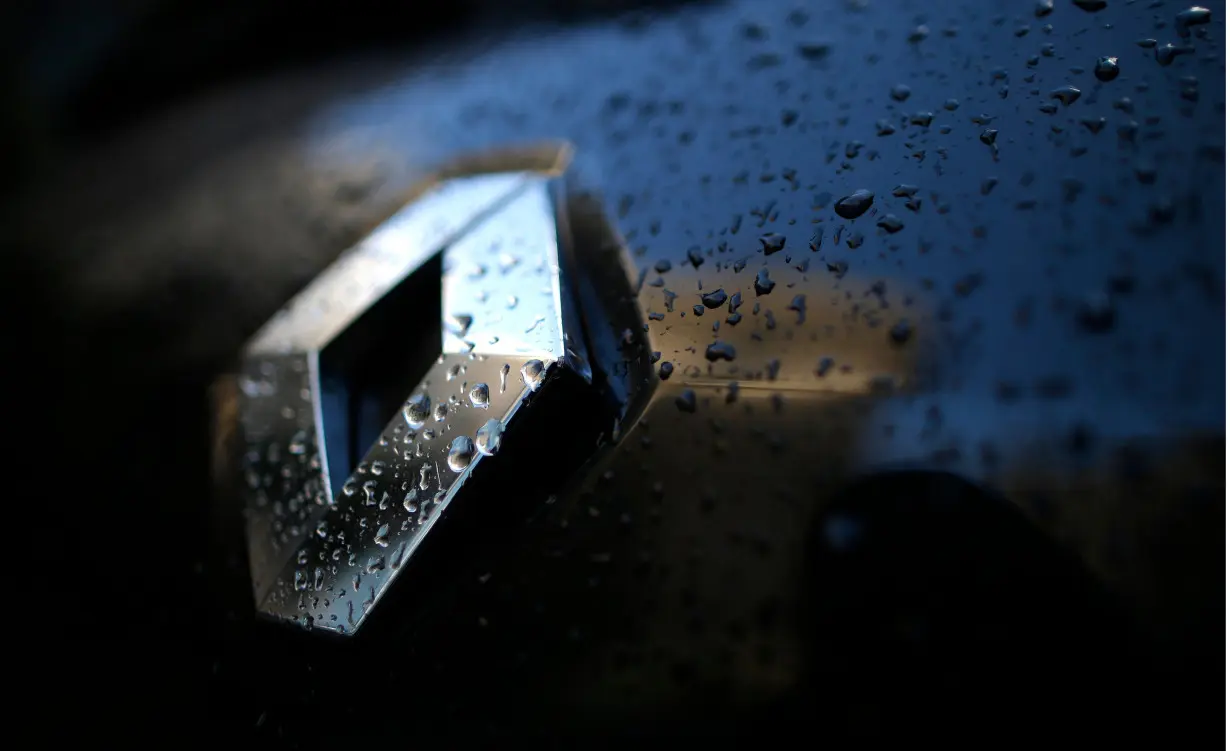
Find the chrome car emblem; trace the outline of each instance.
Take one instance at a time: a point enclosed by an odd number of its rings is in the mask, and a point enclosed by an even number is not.
[[[437,182],[318,276],[251,339],[244,349],[233,407],[239,448],[251,577],[258,613],[317,629],[352,635],[386,594],[450,505],[464,501],[473,474],[496,459],[505,443],[518,440],[523,414],[531,403],[568,383],[588,385],[593,380],[571,283],[572,240],[565,206],[562,170],[571,153],[563,148],[547,168],[466,175]]]

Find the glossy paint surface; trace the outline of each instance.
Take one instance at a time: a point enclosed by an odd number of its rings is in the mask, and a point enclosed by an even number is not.
[[[128,323],[179,290],[173,310],[145,339],[161,380],[184,379],[178,392],[135,365],[99,377],[145,404],[184,404],[297,289],[406,201],[406,190],[434,168],[464,155],[564,138],[577,146],[576,168],[611,230],[593,234],[593,258],[618,252],[623,271],[594,286],[587,330],[594,366],[635,405],[580,472],[563,477],[500,544],[457,542],[424,577],[447,594],[431,612],[411,609],[389,638],[339,650],[254,626],[236,526],[219,525],[216,557],[186,556],[180,568],[149,564],[141,594],[209,587],[219,595],[199,614],[168,605],[158,628],[217,639],[193,661],[228,729],[306,748],[329,739],[401,738],[403,724],[430,717],[431,733],[636,738],[656,731],[731,740],[802,730],[839,739],[994,728],[1056,729],[1073,720],[1090,733],[1178,732],[1208,715],[1197,686],[1220,672],[1224,539],[1224,3],[1210,4],[1208,19],[1174,2],[1044,3],[756,2],[687,8],[565,29],[537,28],[424,56],[379,61],[226,91],[132,134],[47,191],[29,213],[31,232],[67,266],[61,299],[89,298],[87,334]],[[194,500],[173,512],[150,501],[164,527],[204,520],[203,439],[175,452],[137,441],[156,466],[132,479]],[[950,472],[904,485],[886,471]],[[170,551],[190,543],[187,535],[156,538]],[[66,358],[94,353],[84,334]],[[81,222],[58,226],[66,206]]]

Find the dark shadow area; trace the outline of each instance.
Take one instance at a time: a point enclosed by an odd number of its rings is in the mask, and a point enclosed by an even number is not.
[[[184,0],[173,1],[55,0],[43,3],[14,4],[0,13],[4,51],[0,53],[0,81],[9,113],[0,123],[0,131],[8,144],[22,144],[5,152],[14,176],[27,174],[61,149],[97,141],[168,108],[240,81],[308,65],[316,65],[357,53],[392,52],[439,47],[459,32],[536,22],[575,23],[602,14],[681,4],[684,0],[456,0],[447,3],[362,0],[341,6],[269,0],[263,2]]]
[[[814,633],[813,689],[818,712],[832,713],[842,725],[841,735],[870,739],[912,735],[981,738],[992,745],[1023,738],[1076,737],[1125,740],[1161,730],[1162,704],[1191,689],[1166,682],[1152,645],[1119,602],[1098,583],[1078,559],[1042,533],[1020,511],[994,493],[950,474],[903,471],[868,477],[851,485],[818,520],[810,553],[811,582],[806,600]]]
[[[331,488],[336,493],[383,431],[391,416],[398,415],[411,389],[421,379],[440,352],[440,333],[437,326],[424,326],[420,324],[438,319],[441,303],[442,254],[436,254],[419,269],[391,290],[322,350],[319,356],[321,385],[322,418]]]

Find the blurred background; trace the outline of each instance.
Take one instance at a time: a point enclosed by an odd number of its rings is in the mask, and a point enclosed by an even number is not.
[[[363,0],[346,4],[344,12],[332,5],[268,0],[49,0],[7,3],[0,10],[0,34],[4,34],[0,74],[9,115],[0,122],[8,159],[14,160],[9,173],[25,178],[74,148],[100,140],[129,124],[230,82],[341,58],[349,54],[445,44],[458,33],[529,23],[569,23],[605,14],[678,4],[680,0],[451,0],[447,2]],[[7,180],[6,190],[19,183]]]

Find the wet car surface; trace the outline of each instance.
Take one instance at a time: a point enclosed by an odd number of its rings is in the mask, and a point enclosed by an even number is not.
[[[801,731],[835,739],[966,732],[1192,732],[1208,710],[1199,687],[1222,669],[1224,504],[1224,6],[1163,2],[954,3],[757,1],[649,12],[565,28],[543,26],[399,59],[382,58],[218,92],[123,136],[37,196],[26,220],[49,262],[74,268],[57,279],[57,298],[82,324],[58,355],[67,365],[99,358],[104,333],[122,339],[130,360],[92,378],[93,389],[120,396],[98,406],[144,463],[113,471],[138,502],[115,514],[153,527],[121,599],[153,608],[102,607],[91,628],[162,646],[175,662],[153,674],[206,693],[211,725],[305,748],[332,739],[524,735],[624,739],[660,732],[730,741]],[[494,531],[479,521],[420,565],[376,638],[337,645],[254,619],[237,508],[209,501],[206,387],[254,330],[340,253],[405,202],[407,191],[434,168],[468,154],[564,139],[576,146],[576,171],[610,231],[577,246],[579,264],[622,269],[593,285],[608,312],[588,319],[590,355],[629,406],[580,468],[551,460],[574,436],[565,410],[523,461],[542,482],[506,490],[533,511]]]

